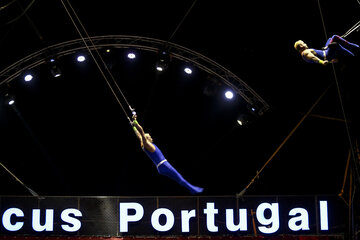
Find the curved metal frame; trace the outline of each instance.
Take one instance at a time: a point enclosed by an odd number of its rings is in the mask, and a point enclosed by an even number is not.
[[[77,39],[53,45],[33,53],[16,62],[4,69],[0,73],[0,87],[5,84],[9,83],[20,75],[26,70],[31,69],[39,65],[46,63],[49,58],[62,56],[71,54],[81,50],[86,49],[86,44],[92,50],[96,48],[112,47],[115,48],[132,48],[149,51],[156,52],[160,50],[166,49],[172,57],[192,64],[202,70],[220,79],[235,91],[252,106],[256,106],[260,115],[269,109],[269,105],[249,86],[245,82],[230,71],[214,61],[199,53],[179,45],[165,41],[146,37],[123,35],[107,35],[105,36],[97,36],[81,39]],[[87,41],[85,46],[84,41]]]

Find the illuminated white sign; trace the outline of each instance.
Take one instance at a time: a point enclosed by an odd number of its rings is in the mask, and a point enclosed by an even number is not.
[[[242,201],[232,198],[223,198],[219,201],[209,198],[202,200],[195,198],[188,201],[176,200],[176,203],[169,201],[165,197],[161,200],[151,197],[135,199],[105,199],[87,198],[82,203],[80,199],[64,208],[61,201],[56,201],[56,206],[51,205],[53,201],[38,203],[34,201],[29,204],[19,204],[13,205],[8,200],[6,207],[0,203],[0,235],[5,233],[32,235],[30,234],[66,235],[70,233],[89,235],[117,236],[122,235],[126,236],[139,235],[143,236],[157,234],[174,236],[179,235],[207,235],[211,234],[222,235],[244,235],[256,233],[265,235],[274,234],[297,234],[330,233],[336,219],[333,215],[334,211],[330,211],[332,213],[329,217],[329,206],[334,207],[333,201],[321,200],[306,197],[304,202],[288,200],[284,201],[274,198],[263,199],[257,198],[253,201]],[[26,206],[38,206],[36,207],[24,207]]]
[[[268,234],[272,234],[278,231],[280,226],[279,207],[279,203],[260,203],[256,210],[256,218],[259,223],[258,229],[261,233]],[[120,203],[120,232],[129,232],[129,222],[135,223],[141,221],[144,215],[144,208],[140,203],[134,202],[128,203]],[[170,231],[173,227],[175,221],[174,214],[170,209],[164,208],[158,208],[151,214],[151,227],[157,231],[162,232]],[[288,216],[290,217],[288,221],[288,226],[290,230],[295,232],[300,230],[305,231],[310,230],[309,225],[309,214],[307,210],[303,208],[294,208],[289,211]],[[239,220],[237,224],[235,223],[234,214],[234,209],[225,209],[226,221],[226,229],[231,232],[240,231],[247,231],[248,227],[247,218],[247,209],[239,209]],[[212,202],[208,202],[203,212],[206,216],[206,226],[208,231],[214,233],[218,232],[218,227],[216,224],[216,216],[219,212],[214,203]],[[196,217],[196,213],[195,208],[191,210],[181,210],[181,228],[183,233],[190,231],[189,226],[190,219]],[[328,220],[327,201],[319,201],[320,211],[320,222],[321,230],[328,230]],[[165,219],[165,223],[160,224],[159,219],[162,214]],[[264,215],[266,211],[270,212],[269,216]],[[132,214],[128,214],[131,209]]]
[[[2,220],[2,224],[5,229],[12,232],[18,231],[23,228],[24,222],[22,218],[26,217],[21,209],[17,208],[10,208],[3,212]],[[40,209],[32,209],[32,226],[33,230],[37,232],[48,231],[53,231],[54,221],[54,209],[45,209],[45,223],[43,224],[40,223],[40,218],[41,213]],[[69,232],[74,232],[78,231],[81,227],[81,223],[79,219],[73,217],[81,217],[82,213],[76,209],[64,209],[61,214],[61,220],[65,223],[61,225],[61,226],[64,231]],[[13,220],[16,216],[17,220]]]

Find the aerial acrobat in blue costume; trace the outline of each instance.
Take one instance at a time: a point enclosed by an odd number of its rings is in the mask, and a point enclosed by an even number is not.
[[[321,50],[309,48],[306,43],[301,40],[295,41],[294,47],[301,55],[303,59],[307,62],[312,63],[317,63],[322,65],[326,65],[329,63],[333,63],[337,62],[339,57],[344,56],[355,56],[355,54],[347,48],[359,49],[359,45],[352,43],[337,35],[333,35],[332,37],[328,39],[325,45]]]
[[[177,171],[166,159],[159,148],[153,143],[153,140],[150,135],[151,134],[145,133],[143,129],[137,121],[136,116],[134,114],[132,124],[133,128],[140,142],[141,147],[147,155],[153,162],[157,168],[159,174],[163,175],[175,181],[182,186],[186,188],[193,194],[197,194],[202,192],[203,188],[195,186],[191,184],[183,178],[181,174],[177,172]]]

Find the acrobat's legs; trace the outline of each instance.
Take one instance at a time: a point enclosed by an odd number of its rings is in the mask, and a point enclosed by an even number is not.
[[[176,169],[172,167],[172,165],[167,161],[163,162],[158,168],[158,172],[162,175],[166,176],[175,181],[182,186],[188,189],[192,194],[201,193],[203,190],[204,189],[196,186],[194,186],[192,185],[182,177],[180,173],[178,173]]]
[[[343,45],[338,44],[337,50],[339,53],[340,51],[342,55],[349,56],[347,55],[355,56],[352,52],[342,46]]]
[[[359,45],[352,43],[337,35],[334,35],[330,38],[329,38],[326,44],[327,47],[330,43],[336,42],[343,45],[344,46],[350,46],[354,47],[359,48]]]
[[[329,38],[324,49],[327,49],[327,56],[329,60],[334,59],[339,56],[355,56],[355,54],[343,46],[345,46],[351,47],[355,47],[358,48],[360,47],[356,44],[351,43],[337,35],[334,35],[330,38]]]

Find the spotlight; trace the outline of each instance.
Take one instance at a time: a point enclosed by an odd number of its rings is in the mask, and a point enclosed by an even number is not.
[[[50,70],[52,75],[53,75],[53,77],[57,78],[61,76],[61,72],[60,68],[56,65],[53,65]]]
[[[165,70],[166,68],[167,70],[168,64],[162,60],[158,60],[156,64],[156,69],[161,72]]]
[[[168,65],[170,61],[170,56],[168,52],[164,50],[161,50],[158,54],[158,59],[156,63],[156,69],[159,71],[165,71],[163,70],[167,69]]]
[[[168,63],[162,60],[158,60],[156,64],[156,69],[161,72],[165,70],[166,68],[167,70],[168,64]]]
[[[33,78],[34,77],[30,74],[26,74],[24,78],[25,81],[28,82],[32,80]]]
[[[248,108],[251,113],[256,116],[262,116],[264,113],[264,109],[261,105],[261,104],[255,101],[254,100],[253,104],[248,104],[247,108]]]
[[[158,65],[157,64],[156,69],[157,71],[162,72],[164,69],[162,66]]]
[[[15,100],[14,96],[8,93],[5,94],[5,98],[6,104],[8,104],[10,106],[14,104],[15,104]]]
[[[136,57],[135,53],[131,52],[130,51],[127,55],[128,58],[131,59],[131,60],[136,58]]]
[[[252,121],[251,117],[247,114],[240,114],[237,118],[237,120],[236,120],[239,125],[241,126],[245,126],[249,125]]]
[[[53,76],[53,77],[57,78],[61,76],[61,72],[62,73],[60,68],[56,62],[56,60],[52,58],[51,60],[50,58],[50,71]]]
[[[77,58],[77,61],[80,62],[84,62],[86,59],[87,58],[83,55],[79,55]]]
[[[190,75],[191,73],[192,75],[192,69],[188,67],[185,67],[184,70],[185,73]]]
[[[225,97],[230,100],[231,99],[235,96],[234,95],[232,91],[229,90],[225,92]]]

